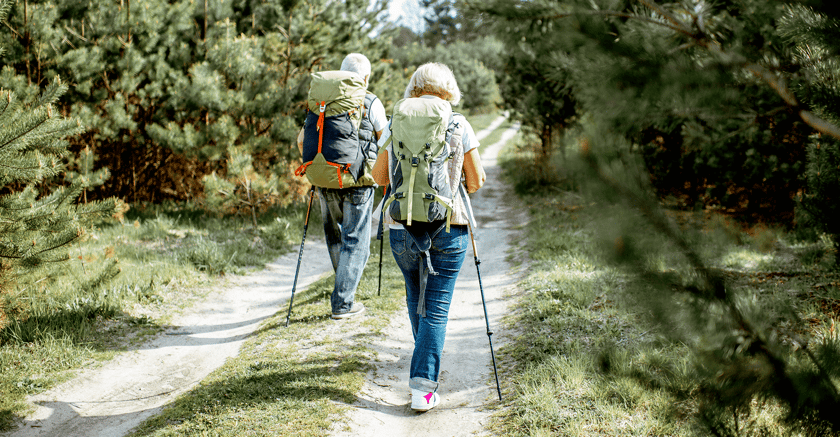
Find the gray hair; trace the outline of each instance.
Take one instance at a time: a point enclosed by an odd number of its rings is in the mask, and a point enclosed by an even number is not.
[[[351,53],[346,56],[342,62],[340,70],[352,72],[359,74],[363,78],[368,77],[371,72],[371,64],[367,57],[359,53]]]
[[[457,105],[460,101],[461,95],[457,82],[450,68],[444,64],[440,63],[428,63],[422,65],[414,72],[404,93],[404,98],[415,97],[422,95],[434,95],[448,101],[453,105]]]

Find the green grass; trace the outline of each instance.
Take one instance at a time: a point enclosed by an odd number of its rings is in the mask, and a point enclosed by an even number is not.
[[[404,307],[404,292],[402,276],[395,264],[386,240],[384,248],[382,294],[377,296],[379,242],[372,242],[372,254],[355,297],[368,307],[363,325],[353,336],[346,337],[356,319],[338,322],[331,320],[329,298],[335,276],[330,276],[318,281],[296,297],[290,327],[285,327],[286,312],[282,311],[264,323],[256,335],[248,340],[237,357],[228,360],[223,367],[214,372],[197,387],[179,398],[160,415],[146,422],[131,436],[190,436],[197,435],[232,436],[273,436],[278,435],[319,436],[325,434],[346,408],[340,405],[353,403],[374,357],[369,345],[381,335],[392,314]],[[336,333],[333,326],[337,323],[349,326]]]
[[[492,145],[498,142],[507,129],[508,129],[514,124],[510,119],[506,119],[503,123],[500,124],[498,128],[497,128],[483,139],[481,141],[481,145],[479,149],[481,152],[488,146]]]
[[[84,365],[107,359],[158,332],[172,314],[204,295],[210,283],[220,276],[259,268],[291,248],[301,228],[303,213],[301,206],[264,214],[257,230],[238,217],[213,218],[196,209],[181,206],[157,207],[132,209],[124,222],[102,223],[92,231],[86,241],[70,250],[70,261],[57,264],[38,278],[20,278],[19,288],[3,295],[5,309],[14,308],[12,323],[0,332],[0,364],[4,370],[0,375],[0,429],[8,429],[16,418],[28,412],[25,396],[43,391],[72,376],[72,371]]]
[[[532,148],[520,144],[506,150],[502,158],[506,176],[517,189],[530,213],[523,244],[529,260],[528,273],[519,286],[519,300],[504,324],[515,335],[499,353],[505,388],[505,403],[496,413],[491,427],[494,435],[517,436],[683,436],[706,435],[698,425],[697,414],[702,370],[697,368],[696,354],[689,346],[660,335],[649,319],[636,312],[639,307],[627,301],[623,293],[632,277],[610,267],[597,249],[598,228],[591,226],[605,210],[595,211],[575,192],[566,190],[576,184],[562,179],[548,181],[534,177]],[[822,270],[827,244],[817,248],[785,243],[782,231],[759,228],[746,231],[727,221],[700,215],[687,218],[701,229],[691,239],[717,268],[726,269],[733,285],[745,290],[769,312],[780,312],[792,302],[803,319],[810,322],[817,337],[836,338],[833,309],[838,302],[837,274]],[[729,415],[727,425],[740,427],[741,435],[786,435],[791,429],[780,425],[784,409],[770,401],[757,401],[735,416]]]
[[[495,113],[475,114],[477,115],[464,114],[467,119],[475,132],[478,132],[487,127],[498,117],[499,113]]]
[[[621,286],[620,278],[615,272],[600,266],[587,250],[588,232],[579,220],[579,207],[574,196],[551,196],[550,198],[530,197],[531,220],[526,229],[526,251],[531,259],[528,276],[520,285],[522,291],[515,315],[506,319],[506,326],[519,335],[499,353],[507,371],[503,379],[510,382],[506,389],[505,406],[496,416],[494,431],[502,435],[532,436],[551,435],[587,436],[600,435],[679,435],[684,425],[661,419],[675,402],[666,388],[682,384],[687,377],[676,365],[669,369],[668,387],[651,389],[632,376],[631,369],[653,362],[679,363],[684,352],[678,348],[658,349],[652,340],[610,301],[610,290]],[[604,366],[613,366],[610,373],[604,371]]]

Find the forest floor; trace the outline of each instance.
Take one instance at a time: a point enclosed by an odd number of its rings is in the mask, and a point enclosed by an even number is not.
[[[28,399],[37,407],[9,437],[38,436],[65,436],[114,437],[123,436],[194,387],[229,358],[237,355],[243,343],[271,317],[287,307],[299,251],[294,251],[279,258],[261,271],[243,276],[224,279],[207,298],[173,319],[169,328],[149,342],[112,360],[81,371],[73,380]],[[470,248],[457,284],[451,309],[441,373],[441,405],[427,413],[417,414],[410,409],[408,370],[413,343],[410,326],[404,310],[391,315],[385,337],[372,343],[371,371],[356,401],[347,406],[347,421],[338,422],[333,429],[336,436],[378,435],[387,432],[394,435],[444,435],[461,436],[482,434],[493,407],[498,403],[477,273]],[[505,334],[499,331],[502,317],[508,308],[509,292],[517,277],[517,267],[509,261],[518,230],[527,218],[527,212],[515,206],[515,194],[502,182],[496,160],[499,151],[516,132],[518,125],[513,125],[498,142],[483,149],[482,156],[488,176],[486,186],[472,197],[478,227],[475,231],[480,263],[481,282],[496,350],[504,343]],[[300,290],[332,272],[322,239],[310,239],[306,244],[297,286]],[[345,338],[349,345],[367,329],[362,319],[378,315],[369,313],[357,318],[333,323],[323,335]],[[492,132],[504,119],[477,133],[480,137]]]

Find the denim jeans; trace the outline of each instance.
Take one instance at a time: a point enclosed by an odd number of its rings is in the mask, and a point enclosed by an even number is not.
[[[402,229],[390,229],[390,243],[395,259],[405,278],[406,300],[415,343],[410,368],[409,386],[414,389],[432,392],[438,388],[441,357],[444,345],[449,308],[452,300],[456,280],[464,260],[468,242],[468,230],[466,226],[452,225],[449,233],[444,227],[432,236],[429,252],[432,268],[435,274],[428,274],[425,291],[425,317],[419,315],[417,310],[419,301],[421,276],[427,271],[424,255],[408,232]]]
[[[370,253],[371,216],[373,207],[374,187],[354,187],[342,189],[317,188],[320,201],[326,242],[335,274],[335,283],[331,298],[332,313],[337,314],[349,312],[354,302],[355,294]]]

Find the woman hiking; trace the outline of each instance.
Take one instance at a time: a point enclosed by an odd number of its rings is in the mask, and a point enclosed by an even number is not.
[[[441,357],[444,345],[448,315],[456,280],[464,260],[469,242],[468,216],[465,195],[459,185],[464,183],[469,194],[477,191],[483,184],[486,178],[478,152],[479,143],[471,126],[463,115],[451,112],[451,107],[459,103],[461,94],[452,71],[445,64],[429,63],[418,67],[412,76],[404,94],[404,99],[395,105],[391,123],[380,140],[380,151],[372,172],[377,185],[389,186],[391,195],[385,205],[384,221],[389,224],[391,249],[397,264],[404,275],[407,307],[415,343],[410,366],[409,385],[412,395],[411,408],[416,411],[426,411],[438,405],[440,398],[438,394]],[[395,124],[401,119],[396,115],[405,107],[425,107],[436,107],[443,124],[436,131],[445,131],[444,151],[436,154],[427,142],[424,151],[414,153],[411,164],[407,164],[406,154],[411,155],[409,141],[424,137],[427,133],[401,130]],[[404,184],[417,180],[431,180],[441,177],[436,172],[443,174],[444,186],[432,193],[421,194],[414,203],[423,205],[423,199],[434,199],[440,205],[423,207],[413,217],[409,211],[407,220],[394,219],[400,213],[401,201],[408,204],[408,210],[412,210],[412,202],[406,200]],[[418,178],[408,170],[423,159],[416,156],[425,156],[427,165]],[[445,212],[440,219],[430,213],[435,207]],[[432,160],[429,155],[439,156],[440,164]],[[406,214],[406,207],[402,204],[402,213]],[[430,211],[427,218],[425,208]]]

